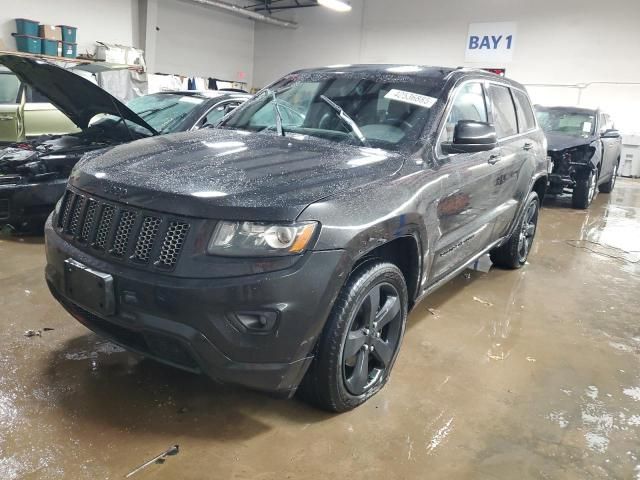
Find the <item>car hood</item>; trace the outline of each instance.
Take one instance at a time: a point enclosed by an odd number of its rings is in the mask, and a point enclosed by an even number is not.
[[[219,129],[204,129],[197,132],[179,133],[150,138],[114,147],[103,153],[86,155],[72,172],[70,184],[90,194],[139,207],[181,215],[209,218],[222,218],[240,220],[273,220],[292,221],[311,203],[341,191],[374,182],[396,172],[403,164],[402,155],[378,149],[362,148],[306,137],[280,136]]]
[[[546,136],[548,143],[548,151],[556,152],[584,145],[588,145],[596,138],[590,135],[579,137],[558,133],[548,132]]]
[[[12,55],[0,55],[0,64],[5,66],[9,69],[22,81],[38,91],[45,96],[77,126],[83,130],[87,128],[91,119],[98,114],[109,114],[127,119],[157,134],[157,132],[140,117],[121,102],[101,88],[77,74],[43,61]]]

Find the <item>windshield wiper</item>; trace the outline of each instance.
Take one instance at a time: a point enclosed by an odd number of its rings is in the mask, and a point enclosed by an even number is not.
[[[139,112],[134,112],[139,116],[140,116],[144,118],[143,115],[147,115],[146,116],[154,114],[168,109],[178,104],[178,102],[175,102],[170,104],[163,107],[150,108],[150,109],[143,110]]]
[[[321,95],[320,98],[337,112],[338,116],[352,131],[358,139],[363,145],[368,147],[370,146],[366,138],[359,127],[355,122],[340,106],[324,95]]]

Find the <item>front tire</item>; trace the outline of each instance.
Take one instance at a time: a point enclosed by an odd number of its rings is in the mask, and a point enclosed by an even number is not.
[[[402,272],[394,264],[378,261],[364,265],[353,273],[339,294],[319,340],[314,358],[298,391],[303,399],[320,408],[334,412],[345,412],[358,406],[377,393],[386,384],[398,353],[405,329],[408,305],[407,287]]]
[[[598,175],[596,170],[591,170],[588,175],[584,175],[584,174],[577,179],[572,193],[572,207],[578,209],[587,209],[590,205],[595,197],[597,192],[597,187]]]
[[[490,257],[492,261],[496,266],[509,269],[517,269],[523,266],[526,262],[530,251],[532,247],[536,232],[539,212],[539,198],[536,192],[531,192],[527,198],[523,215],[520,220],[517,227],[507,241],[502,245],[490,251]]]

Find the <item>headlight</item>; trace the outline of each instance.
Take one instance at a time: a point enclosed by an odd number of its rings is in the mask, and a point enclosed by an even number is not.
[[[261,257],[289,255],[302,253],[310,243],[317,226],[317,222],[309,222],[294,224],[270,224],[250,222],[236,222],[222,221],[217,224],[210,241],[207,250],[208,254],[217,255],[232,256]]]

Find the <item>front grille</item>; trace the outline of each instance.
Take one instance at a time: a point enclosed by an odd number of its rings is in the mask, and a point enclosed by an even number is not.
[[[141,266],[145,265],[167,271],[174,270],[191,226],[188,221],[134,209],[78,193],[68,189],[63,198],[56,223],[59,232],[80,248],[89,249],[92,253]]]

